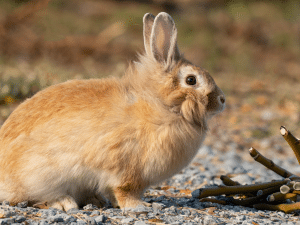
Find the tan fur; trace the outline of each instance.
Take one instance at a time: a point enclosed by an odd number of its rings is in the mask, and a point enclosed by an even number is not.
[[[151,185],[160,182],[181,170],[193,159],[205,137],[209,117],[223,110],[225,100],[223,94],[206,71],[192,64],[180,56],[176,44],[177,32],[173,21],[167,13],[160,13],[157,17],[146,15],[143,23],[148,25],[144,36],[147,53],[140,57],[140,61],[131,65],[123,79],[110,79],[73,80],[47,88],[21,104],[10,116],[0,130],[0,201],[6,200],[15,203],[26,200],[34,203],[47,202],[51,206],[66,210],[89,203],[99,205],[103,204],[102,196],[108,198],[114,206],[133,207],[144,203],[140,200],[144,190]],[[184,84],[187,75],[185,71],[194,74],[200,82],[193,86]],[[160,51],[169,39],[167,46],[174,49]],[[153,26],[152,33],[148,30]]]

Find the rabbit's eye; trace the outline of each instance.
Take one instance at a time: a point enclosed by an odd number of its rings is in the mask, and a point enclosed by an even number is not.
[[[186,83],[189,85],[195,85],[196,83],[196,77],[192,75],[188,76],[186,79]]]

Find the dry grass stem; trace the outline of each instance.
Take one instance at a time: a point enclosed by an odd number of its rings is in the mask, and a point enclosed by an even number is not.
[[[257,151],[255,148],[251,147],[249,150],[250,154],[254,160],[260,163],[269,169],[273,171],[279,175],[285,178],[287,178],[293,175],[292,173],[275,164],[273,161],[267,158]]]
[[[290,146],[294,152],[295,155],[297,159],[299,164],[300,164],[300,144],[299,139],[298,139],[291,134],[284,126],[281,126],[280,130],[281,134]]]

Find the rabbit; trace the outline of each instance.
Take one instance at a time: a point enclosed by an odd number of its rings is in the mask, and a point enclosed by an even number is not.
[[[210,118],[223,110],[225,106],[224,94],[207,71],[187,61],[179,51],[177,44],[177,31],[174,21],[168,13],[161,12],[156,17],[149,13],[143,16],[143,29],[145,53],[139,55],[139,61],[131,63],[123,77],[81,80],[73,80],[51,86],[39,92],[19,105],[0,128],[0,201],[9,201],[12,205],[26,200],[31,204],[41,204],[67,211],[72,208],[79,208],[87,204],[93,204],[99,207],[111,203],[113,207],[130,208],[148,204],[142,200],[143,192],[150,186],[159,183],[177,173],[190,163],[196,154],[206,135]]]

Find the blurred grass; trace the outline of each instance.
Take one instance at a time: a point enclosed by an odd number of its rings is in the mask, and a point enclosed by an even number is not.
[[[285,125],[293,131],[300,133],[300,4],[297,0],[277,1],[241,1],[213,1],[209,0],[183,1],[142,1],[52,0],[46,9],[41,9],[34,18],[12,30],[0,30],[0,44],[2,36],[6,38],[0,47],[0,123],[3,123],[9,114],[21,101],[47,86],[76,78],[83,79],[110,76],[122,76],[130,60],[136,60],[135,52],[143,52],[142,21],[143,16],[147,11],[156,14],[164,10],[172,15],[177,25],[179,47],[191,61],[206,68],[210,72],[227,96],[227,109],[217,118],[214,126],[231,131],[239,130],[245,138],[262,138],[277,134],[280,125]],[[15,10],[27,1],[0,1],[0,23]],[[14,43],[19,45],[13,49]],[[243,132],[247,129],[251,132]]]

